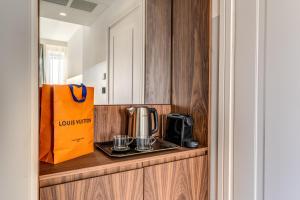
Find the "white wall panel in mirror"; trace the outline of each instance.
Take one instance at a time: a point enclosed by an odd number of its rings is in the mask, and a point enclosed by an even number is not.
[[[109,28],[109,66],[109,103],[116,104],[125,104],[129,102],[132,104],[139,104],[144,103],[143,93],[144,87],[144,82],[143,45],[143,33],[142,29],[143,25],[143,14],[142,7],[140,6],[123,16]]]

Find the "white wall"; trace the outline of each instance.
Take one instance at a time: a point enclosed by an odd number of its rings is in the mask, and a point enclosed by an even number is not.
[[[108,93],[107,80],[101,81],[102,78],[105,72],[108,80],[108,28],[121,17],[123,17],[124,13],[128,13],[132,9],[138,5],[139,5],[142,0],[116,0],[109,8],[104,11],[90,27],[83,26],[83,66],[83,82],[89,86],[95,87],[95,104],[108,104]],[[102,87],[106,87],[106,94],[102,94],[101,89]],[[99,79],[100,81],[95,80]]]
[[[75,76],[79,75],[83,73],[83,30],[84,29],[80,28],[73,34],[71,38],[68,42],[68,53],[67,51],[68,57],[68,62],[67,67],[68,65],[67,76],[69,78],[71,78]]]
[[[137,5],[142,0],[116,0],[105,12],[101,14],[99,18],[89,27],[84,27],[84,57],[83,62],[84,70],[94,66],[95,65],[102,62],[107,62],[108,56],[108,27],[113,24],[114,21],[122,16],[122,14]]]
[[[37,42],[38,38],[37,31],[37,20],[37,2],[33,1],[11,0],[9,1],[0,1],[0,23],[1,27],[0,34],[0,70],[0,89],[1,93],[0,104],[0,189],[1,199],[19,200],[24,199],[32,200],[37,199],[38,153],[37,116],[38,100],[37,96],[38,84],[37,62],[33,63],[31,58],[37,60]],[[31,51],[33,47],[36,47],[34,51]],[[36,23],[32,24],[33,20]]]
[[[63,46],[67,47],[68,43],[67,45],[67,42],[60,41],[54,40],[52,40],[40,38],[40,43],[43,44],[48,44],[52,45]]]
[[[285,199],[292,200],[296,200],[300,199],[300,159],[299,155],[300,149],[300,57],[300,12],[300,1],[296,0],[285,0],[284,2],[279,0],[267,0],[266,17],[265,75],[265,157],[265,200],[280,200]]]
[[[91,26],[83,26],[76,31],[68,42],[68,78],[67,82],[75,79],[79,82],[78,75],[82,74],[82,82],[89,86],[95,87],[95,104],[108,104],[108,94],[107,79],[103,81],[104,72],[108,78],[108,28],[121,17],[139,4],[143,0],[116,0],[112,5],[101,14]],[[102,87],[106,87],[106,94],[102,94]]]
[[[94,103],[95,105],[99,105],[108,104],[108,93],[107,82],[108,78],[107,69],[107,63],[105,62],[101,63],[100,63],[84,71],[83,78],[83,83],[87,85],[88,86],[95,86],[94,91]],[[106,92],[104,93],[102,93],[102,87],[106,88]],[[104,80],[104,75],[106,72],[106,76]]]

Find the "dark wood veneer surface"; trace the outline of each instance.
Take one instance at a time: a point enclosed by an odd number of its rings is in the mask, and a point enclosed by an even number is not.
[[[146,35],[145,54],[146,52],[145,61],[145,104],[170,104],[171,100],[171,40],[172,32],[171,34],[172,20],[172,0],[146,0]]]
[[[133,105],[104,105],[102,106],[95,106],[95,130],[94,128],[95,135],[95,139],[94,137],[95,142],[100,142],[112,140],[114,135],[125,134],[127,133],[127,124],[128,118],[126,108],[127,108]],[[159,131],[158,133],[160,136],[165,126],[164,121],[163,115],[164,116],[171,112],[171,105],[142,105],[145,106],[156,108],[159,116]],[[132,106],[137,106],[136,104]]]
[[[140,168],[158,164],[165,163],[188,158],[199,156],[207,154],[207,147],[200,148],[193,149],[182,148],[175,150],[146,154],[123,158],[112,158],[107,156],[99,150],[95,150],[95,152],[75,159],[60,163],[55,165],[41,162],[40,165],[40,174],[39,178],[40,182],[40,187],[44,187],[78,180],[111,174]]]
[[[98,177],[76,181],[52,186],[46,187],[40,189],[40,200],[139,200],[143,199],[143,169],[136,169],[138,170],[133,170],[115,174]]]
[[[207,156],[202,156],[193,158],[181,160],[170,163],[162,164],[154,166],[146,167],[144,170],[144,200],[173,200],[177,199],[188,200],[208,200],[208,183],[207,185],[208,161]]]
[[[210,0],[173,0],[173,36],[172,77],[172,111],[192,115],[194,119],[194,136],[199,140],[201,145],[208,146],[208,132],[209,110],[209,67],[210,35]]]

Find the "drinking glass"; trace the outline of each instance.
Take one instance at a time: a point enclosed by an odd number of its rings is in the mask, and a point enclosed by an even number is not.
[[[113,150],[118,151],[123,151],[128,150],[130,149],[129,145],[133,142],[133,138],[128,136],[129,135],[117,135],[113,137]]]
[[[139,151],[148,151],[153,149],[152,146],[156,141],[156,139],[155,138],[150,136],[151,137],[137,137],[136,140],[136,150]]]

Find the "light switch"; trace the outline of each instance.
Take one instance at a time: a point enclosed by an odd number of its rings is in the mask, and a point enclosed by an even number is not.
[[[102,94],[105,94],[106,92],[106,87],[102,87]]]

